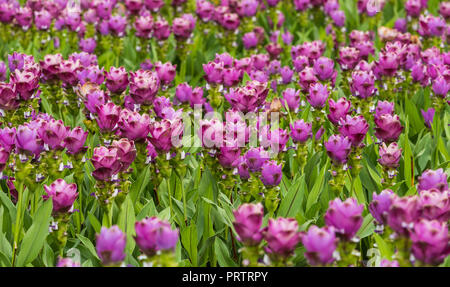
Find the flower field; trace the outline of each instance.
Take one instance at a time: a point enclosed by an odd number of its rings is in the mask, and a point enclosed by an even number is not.
[[[433,0],[9,0],[0,0],[0,267],[210,267],[317,266],[340,267],[403,267],[450,266],[450,191],[448,187],[450,166],[450,51],[450,2]]]

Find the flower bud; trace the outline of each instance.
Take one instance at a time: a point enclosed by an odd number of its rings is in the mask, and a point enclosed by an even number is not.
[[[99,257],[102,261],[103,265],[112,265],[120,263],[124,260],[126,255],[124,251],[126,244],[126,235],[121,231],[117,225],[115,225],[110,228],[102,227],[100,232],[97,236],[96,241],[96,250]]]

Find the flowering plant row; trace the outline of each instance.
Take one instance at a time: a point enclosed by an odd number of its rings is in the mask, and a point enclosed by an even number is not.
[[[450,2],[418,0],[368,0],[348,1],[326,0],[240,0],[220,1],[96,0],[92,1],[48,0],[0,0],[0,266],[354,266],[449,266],[450,245],[448,227],[450,216],[450,191],[448,185],[450,131],[449,124],[450,55],[448,51]]]

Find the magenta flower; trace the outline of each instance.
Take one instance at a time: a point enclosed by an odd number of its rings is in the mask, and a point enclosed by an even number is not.
[[[233,146],[222,146],[217,156],[218,160],[222,167],[227,168],[233,168],[237,166],[239,158],[240,158],[240,151],[239,147]]]
[[[68,258],[59,258],[56,267],[80,267],[80,264],[81,263],[72,261],[72,259]]]
[[[324,107],[328,98],[330,93],[328,89],[327,85],[323,85],[320,83],[314,83],[309,86],[309,91],[306,97],[311,106],[319,109]]]
[[[121,171],[126,171],[128,168],[132,163],[136,157],[136,153],[137,153],[135,146],[134,141],[126,139],[127,138],[122,138],[122,139],[113,141],[111,146],[117,149],[117,153],[120,161],[121,163]]]
[[[7,163],[9,159],[10,152],[5,149],[4,147],[0,146],[0,171],[3,171],[6,166]]]
[[[83,51],[87,53],[94,53],[95,49],[97,44],[95,39],[93,38],[88,38],[84,39],[80,39],[79,43],[79,47],[81,51]]]
[[[123,261],[126,255],[124,251],[126,244],[126,235],[121,231],[117,225],[115,225],[110,228],[102,227],[100,233],[96,238],[96,250],[99,257],[102,261],[103,265],[115,265]]]
[[[344,47],[339,50],[339,57],[338,61],[341,66],[342,70],[350,70],[354,68],[358,62],[360,57],[359,56],[359,52],[360,51],[355,48],[351,47]]]
[[[404,197],[399,197],[395,195],[391,195],[392,203],[390,208],[388,212],[387,220],[387,224],[398,234],[407,237],[414,224],[419,218],[420,214],[420,205],[418,197],[414,196]]]
[[[44,189],[47,194],[43,196],[44,200],[51,198],[53,203],[53,214],[58,214],[70,212],[72,208],[74,202],[78,195],[77,189],[77,185],[74,183],[70,184],[66,183],[63,179],[58,179],[49,186],[44,184]]]
[[[11,152],[14,147],[15,143],[16,132],[16,128],[14,127],[11,128],[7,127],[2,128],[4,129],[0,129],[0,146],[2,146],[7,152]]]
[[[380,263],[380,267],[400,267],[399,263],[397,262],[399,261],[394,260],[390,261],[386,259],[383,259]]]
[[[298,225],[297,221],[293,218],[276,218],[278,219],[269,218],[268,225],[263,232],[265,240],[266,240],[268,245],[266,248],[266,252],[274,256],[278,256],[284,258],[289,257],[294,251],[296,247],[300,240],[300,234],[298,231]]]
[[[222,83],[223,79],[223,72],[224,66],[223,62],[215,63],[217,62],[210,62],[207,64],[203,64],[203,69],[205,73],[205,80],[210,84],[218,84]]]
[[[257,148],[250,148],[246,153],[244,156],[249,170],[252,172],[260,171],[263,165],[266,161],[270,159],[270,157],[267,151],[266,151],[261,147]]]
[[[84,151],[87,147],[84,146],[86,139],[88,135],[88,132],[83,130],[81,127],[77,127],[70,131],[69,130],[63,141],[63,145],[65,149],[66,148],[68,153],[72,154],[76,154]]]
[[[328,140],[324,143],[327,153],[328,156],[332,159],[335,164],[342,164],[347,162],[349,153],[351,152],[351,142],[349,138],[338,134],[339,135],[334,135],[330,136]]]
[[[25,100],[29,100],[33,95],[39,86],[39,79],[40,75],[39,72],[35,72],[30,70],[25,70],[21,71],[17,69],[11,76],[11,84],[15,84],[16,92],[19,93],[21,99]]]
[[[329,110],[329,114],[327,116],[330,121],[334,124],[336,125],[349,114],[350,114],[351,102],[347,99],[345,97],[341,97],[335,102],[331,97],[328,101]]]
[[[173,32],[176,38],[184,40],[190,37],[195,27],[195,18],[191,15],[193,14],[185,14],[180,17],[173,19],[172,26]]]
[[[376,119],[380,119],[381,116],[385,114],[393,115],[394,113],[394,104],[393,102],[383,101],[378,101],[374,116]]]
[[[153,31],[153,36],[154,36],[160,41],[166,40],[170,35],[171,33],[171,28],[169,24],[165,19],[157,17],[159,18],[154,22]]]
[[[161,83],[165,85],[169,85],[173,80],[175,78],[176,72],[176,65],[172,65],[169,61],[163,64],[160,62],[156,62],[155,65],[155,70],[159,79]]]
[[[435,265],[440,265],[450,252],[448,229],[446,222],[440,222],[436,220],[427,220],[423,219],[414,225],[414,229],[411,233],[412,249],[413,254],[416,259],[426,264]]]
[[[283,91],[282,96],[284,101],[290,110],[295,111],[300,105],[300,91],[296,91],[295,89],[291,88],[287,88],[287,89]]]
[[[421,176],[419,178],[418,191],[433,189],[433,188],[437,189],[441,191],[448,190],[447,174],[446,174],[442,168],[439,169],[435,170],[433,170],[429,169],[423,172]]]
[[[136,103],[146,105],[151,105],[159,89],[160,81],[156,72],[140,70],[131,73],[130,86],[129,84],[130,90],[130,95]]]
[[[421,216],[426,219],[431,220],[439,220],[445,222],[449,220],[450,216],[450,194],[447,190],[442,192],[433,188],[429,190],[424,190],[420,192],[419,198],[421,207]]]
[[[321,57],[315,61],[313,69],[317,77],[322,81],[328,80],[332,78],[333,74],[335,73],[334,66],[334,61],[328,58],[324,57]]]
[[[16,88],[14,84],[10,83],[6,83],[0,82],[0,108],[1,108],[5,110],[12,110],[17,109],[20,104],[20,99],[17,98],[16,93]]]
[[[97,109],[97,122],[99,127],[102,132],[110,132],[115,130],[116,128],[117,122],[118,122],[121,110],[120,106],[116,106],[114,103],[110,102],[109,103],[102,105],[98,106]]]
[[[336,199],[330,202],[329,207],[324,217],[326,224],[335,228],[337,234],[341,235],[345,240],[351,240],[355,236],[361,225],[363,220],[362,213],[364,209],[364,205],[362,204],[359,205],[355,198],[349,198],[342,202],[340,198],[336,198]]]
[[[372,201],[369,205],[369,210],[372,215],[375,219],[380,225],[388,223],[387,222],[387,217],[389,209],[392,203],[392,199],[391,199],[393,192],[393,191],[389,189],[384,189],[379,195],[375,192],[373,192]]]
[[[380,157],[378,160],[381,165],[385,167],[391,168],[395,168],[398,167],[401,156],[402,149],[400,148],[399,147],[397,143],[394,142],[388,145],[387,147],[385,143],[382,143],[379,147],[379,153]]]
[[[339,132],[350,139],[354,147],[360,146],[368,130],[369,126],[364,117],[365,116],[360,115],[353,117],[348,115],[340,120]]]
[[[109,72],[106,73],[106,80],[105,84],[109,91],[113,93],[121,93],[126,90],[127,87],[129,82],[128,78],[128,74],[124,67],[114,68],[116,67],[111,67]]]
[[[282,165],[273,160],[269,161],[267,161],[262,165],[261,172],[261,176],[260,178],[262,182],[265,186],[277,186],[281,182],[282,176]]]
[[[375,83],[375,76],[371,71],[367,71],[357,70],[352,73],[352,78],[350,88],[351,91],[354,96],[364,99],[374,95],[376,91],[376,89],[374,85]]]
[[[112,147],[108,148],[103,146],[94,148],[93,155],[91,161],[95,169],[92,173],[92,176],[96,179],[100,181],[110,181],[112,176],[116,174],[120,171],[122,164],[119,157],[119,152],[117,148]]]
[[[338,240],[335,235],[334,227],[326,227],[320,228],[314,225],[309,228],[308,232],[303,234],[301,237],[302,242],[306,250],[304,254],[308,261],[310,265],[317,266],[331,264],[334,260],[333,254],[337,247]]]
[[[150,15],[142,15],[136,19],[134,23],[134,27],[136,31],[136,36],[141,38],[150,39],[153,27],[153,17]]]
[[[49,121],[42,121],[40,126],[37,130],[39,136],[43,141],[49,148],[58,150],[59,149],[63,149],[63,141],[67,136],[71,128],[65,126],[61,119],[57,121],[54,118]]]
[[[393,142],[397,140],[399,136],[403,129],[403,127],[400,122],[398,115],[383,114],[378,118],[374,119],[376,125],[375,130],[375,136],[385,142]]]
[[[242,37],[242,41],[245,49],[249,50],[250,49],[257,47],[258,43],[259,43],[259,39],[258,35],[254,32],[247,32],[249,33],[245,33]]]
[[[424,119],[425,125],[430,129],[433,122],[435,111],[433,108],[429,108],[429,109],[425,111],[422,109],[421,108],[421,113]]]
[[[30,153],[36,156],[40,154],[43,149],[43,141],[39,138],[38,134],[37,129],[32,127],[28,125],[22,125],[17,128],[15,140],[15,144],[17,149],[16,153]]]
[[[269,91],[266,85],[258,81],[248,81],[245,86],[234,89],[231,89],[230,93],[225,94],[225,97],[232,107],[234,109],[245,113],[254,111],[264,103]]]
[[[303,143],[305,142],[310,138],[312,138],[312,123],[307,123],[302,119],[295,121],[293,125],[292,123],[290,126],[291,131],[290,135],[294,143],[295,142]]]
[[[299,73],[299,83],[303,91],[308,91],[311,85],[318,82],[318,80],[312,68],[308,67],[306,67],[300,72]]]
[[[263,237],[262,231],[261,227],[264,214],[264,209],[261,203],[256,204],[252,204],[244,203],[238,209],[233,212],[235,219],[233,225],[238,235],[238,240],[242,242],[245,246],[253,246],[258,245],[261,241]]]
[[[447,95],[450,88],[450,85],[447,80],[443,77],[438,77],[437,79],[433,81],[432,88],[433,91],[435,95],[440,97],[445,98]]]
[[[151,256],[155,255],[157,251],[163,251],[174,250],[176,246],[178,239],[178,231],[171,228],[170,223],[164,220],[154,217],[148,218],[148,217],[144,219],[135,223],[136,236],[135,237],[136,242],[139,247],[147,256]]]
[[[150,141],[157,151],[168,152],[173,147],[172,140],[179,138],[183,131],[183,126],[181,121],[175,120],[173,121],[165,119],[159,122],[154,122],[150,124],[150,130],[149,139]]]

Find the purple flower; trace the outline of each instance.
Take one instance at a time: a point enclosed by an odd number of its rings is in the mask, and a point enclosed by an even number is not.
[[[224,66],[223,62],[215,63],[217,62],[210,62],[207,64],[203,64],[203,69],[205,73],[205,80],[210,84],[218,84],[222,83],[223,79],[223,72]]]
[[[267,151],[266,151],[261,147],[257,148],[250,148],[246,153],[244,156],[249,169],[251,172],[255,172],[260,171],[263,165],[270,157]]]
[[[450,192],[446,190],[447,191],[440,191],[433,188],[429,190],[424,190],[420,191],[420,195],[419,197],[421,208],[421,217],[430,220],[439,220],[445,222],[449,220],[450,216]]]
[[[84,69],[77,73],[77,76],[79,81],[81,85],[83,85],[88,82],[90,83],[94,83],[98,85],[101,85],[105,79],[104,74],[104,70],[103,68],[101,69],[97,66],[92,65]]]
[[[445,78],[441,76],[434,80],[432,85],[432,89],[435,95],[440,97],[445,98],[450,88],[450,84],[448,82]]]
[[[243,112],[253,112],[264,103],[269,91],[266,85],[260,82],[256,81],[248,81],[245,86],[236,88],[237,89],[231,89],[229,93],[225,94],[225,97],[231,105],[233,109]]]
[[[340,97],[336,102],[332,99],[330,98],[328,101],[329,109],[329,113],[327,116],[330,121],[334,124],[336,125],[350,113],[351,103],[349,100],[344,97]]]
[[[186,82],[180,84],[176,87],[175,96],[175,100],[176,100],[182,103],[188,102],[190,100],[192,93],[192,87]]]
[[[154,98],[157,93],[159,89],[160,81],[156,72],[140,70],[131,73],[130,86],[130,95],[136,103],[140,104],[149,105],[153,103]]]
[[[399,261],[394,260],[390,261],[386,259],[383,259],[380,263],[380,267],[400,267],[399,263],[397,262]]]
[[[171,83],[175,77],[176,73],[176,65],[172,65],[169,61],[163,64],[160,62],[156,62],[155,65],[155,70],[159,79],[162,84],[167,85]]]
[[[300,240],[300,234],[298,231],[298,225],[297,221],[293,218],[278,218],[276,219],[270,218],[267,226],[263,233],[268,245],[266,248],[266,252],[273,256],[279,256],[283,258],[289,257],[292,254]]]
[[[398,18],[395,23],[394,26],[394,28],[400,32],[405,33],[407,32],[407,22],[405,18]]]
[[[225,68],[223,71],[223,83],[224,85],[229,87],[237,85],[240,82],[243,75],[243,71],[235,68]]]
[[[99,89],[93,89],[87,93],[84,100],[84,104],[86,108],[89,112],[93,114],[97,114],[98,108],[98,107],[107,103],[109,99],[108,98],[108,97],[103,90]]]
[[[23,69],[26,55],[21,53],[13,52],[13,54],[9,55],[8,56],[8,60],[10,72],[13,73],[16,69],[21,70]]]
[[[70,131],[69,131],[63,141],[63,145],[67,150],[68,153],[72,154],[76,154],[85,150],[84,144],[88,135],[88,132],[83,130],[81,127],[77,127]]]
[[[214,11],[215,6],[210,2],[206,0],[197,0],[196,5],[196,13],[200,19],[204,22],[208,22],[213,19]]]
[[[312,107],[317,108],[323,108],[325,105],[330,93],[329,93],[327,85],[324,85],[320,83],[314,83],[316,84],[311,84],[309,88],[309,92],[306,97],[308,102],[310,103]]]
[[[418,197],[414,196],[404,197],[399,197],[393,194],[391,198],[392,201],[391,206],[389,209],[387,217],[387,224],[398,234],[404,236],[408,236],[411,229],[415,222],[419,219],[420,213],[420,205]]]
[[[436,111],[432,108],[429,108],[429,109],[425,111],[422,109],[421,108],[421,113],[424,119],[425,124],[428,128],[432,128],[431,127],[433,120],[435,112]]]
[[[285,84],[289,84],[292,80],[292,76],[293,78],[294,71],[289,68],[289,66],[284,66],[284,67],[280,69],[280,74],[282,79],[282,83]]]
[[[351,142],[348,137],[344,136],[338,134],[338,135],[331,135],[327,142],[324,143],[327,153],[328,156],[332,159],[334,163],[339,165],[340,164],[346,163],[348,159],[348,156],[351,150]]]
[[[189,38],[193,31],[195,27],[195,18],[191,15],[193,14],[185,14],[180,17],[173,19],[172,26],[173,32],[176,38],[179,39],[185,39]]]
[[[126,90],[127,87],[129,82],[128,78],[128,74],[124,67],[114,68],[116,67],[111,67],[109,72],[106,73],[106,82],[105,84],[109,91],[113,93],[120,93]]]
[[[77,190],[77,185],[74,183],[70,184],[66,183],[63,179],[58,179],[49,186],[44,184],[44,189],[47,194],[43,196],[44,200],[51,198],[53,203],[53,214],[57,214],[70,212],[72,208],[74,202],[78,195]]]
[[[136,157],[136,153],[137,153],[135,146],[134,141],[126,139],[127,138],[122,138],[122,139],[113,141],[111,146],[117,149],[119,159],[121,162],[121,171],[126,171],[128,168],[132,163]]]
[[[55,121],[57,120],[53,119],[49,121],[43,121],[38,129],[37,129],[39,137],[42,139],[45,144],[47,144],[50,149],[63,149],[63,142],[70,130],[70,128],[65,126],[62,120]]]
[[[291,111],[295,111],[300,105],[300,91],[297,91],[293,88],[287,88],[287,89],[283,91],[282,96],[284,101],[288,107]]]
[[[136,236],[135,237],[136,242],[139,247],[146,255],[151,256],[155,255],[157,251],[174,250],[176,246],[178,239],[178,231],[171,228],[170,223],[164,220],[154,217],[148,218],[148,217],[144,219],[135,223]]]
[[[423,172],[421,176],[419,178],[418,191],[428,190],[434,188],[443,191],[448,189],[447,176],[447,175],[441,167],[440,169],[434,170],[429,169]]]
[[[154,36],[160,41],[166,40],[170,35],[171,33],[171,28],[169,24],[165,19],[157,17],[159,18],[155,21],[153,29],[153,36]]]
[[[393,142],[397,140],[403,129],[403,127],[400,122],[398,115],[383,114],[379,118],[374,119],[376,125],[375,130],[375,136],[385,142]]]
[[[80,263],[72,261],[72,259],[68,258],[59,258],[56,267],[80,267]]]
[[[308,232],[303,234],[301,238],[306,251],[304,254],[308,261],[310,265],[317,266],[330,264],[334,261],[333,254],[337,247],[337,239],[335,235],[334,227],[326,227],[320,228],[314,225],[309,228]]]
[[[5,127],[2,129],[0,129],[0,146],[4,148],[7,152],[11,152],[11,151],[14,147],[15,143],[16,129],[15,127],[9,128],[10,127]]]
[[[233,146],[222,146],[217,156],[218,160],[222,167],[230,169],[236,167],[239,161],[240,155],[240,151],[239,147]]]
[[[110,228],[102,227],[100,233],[96,238],[96,250],[99,257],[102,261],[103,265],[114,265],[119,263],[124,260],[126,255],[124,251],[126,244],[126,235],[121,231],[117,225],[115,225]]]
[[[302,119],[295,121],[293,125],[292,123],[290,126],[291,131],[290,135],[293,141],[297,143],[298,142],[302,143],[306,142],[309,138],[312,138],[312,123],[305,123],[303,119]]]
[[[387,114],[392,115],[394,114],[394,104],[393,102],[383,101],[378,101],[374,116],[377,120],[378,119],[383,115]]]
[[[47,10],[43,9],[42,10],[34,12],[34,22],[37,29],[42,30],[46,30],[50,28],[52,20],[52,15]]]
[[[102,105],[98,106],[97,109],[97,116],[98,114],[97,121],[98,125],[101,131],[106,132],[110,132],[115,130],[119,117],[121,110],[120,106],[116,106],[114,103],[110,102],[109,103]]]
[[[111,16],[108,22],[108,27],[111,32],[120,37],[121,37],[124,35],[127,23],[127,18],[120,15],[113,15],[115,16]]]
[[[397,143],[394,142],[389,144],[389,146],[385,146],[387,145],[383,142],[379,147],[379,154],[380,158],[378,160],[381,165],[385,167],[391,168],[395,168],[398,167],[399,161],[401,157],[401,155],[402,149],[400,148],[399,147]]]
[[[264,213],[264,209],[261,203],[256,204],[252,204],[244,203],[238,209],[233,212],[235,219],[233,225],[238,235],[238,240],[242,242],[245,246],[253,246],[258,245],[261,241],[263,236],[261,227],[263,219]]]
[[[300,72],[299,73],[299,83],[303,91],[308,91],[311,85],[318,82],[318,80],[312,68],[308,67],[306,67]]]
[[[254,32],[247,32],[249,33],[245,33],[242,37],[242,41],[245,49],[249,49],[254,48],[258,45],[259,41],[258,35]]]
[[[374,85],[375,81],[375,75],[371,72],[373,71],[367,71],[357,70],[359,71],[354,71],[352,74],[351,86],[350,87],[352,94],[353,95],[360,98],[364,99],[374,95],[376,91],[376,89]]]
[[[355,48],[351,47],[344,47],[339,50],[339,57],[338,61],[341,66],[342,70],[350,70],[354,68],[358,62],[359,60],[359,52],[360,51]]]
[[[40,78],[39,72],[35,72],[30,70],[22,70],[16,69],[14,73],[11,74],[11,80],[10,82],[14,84],[17,92],[19,93],[21,99],[25,100],[29,100],[33,96],[34,92],[38,89],[39,85],[39,76]]]
[[[116,174],[120,171],[122,165],[119,157],[119,153],[117,148],[100,146],[95,148],[92,156],[91,161],[95,169],[92,173],[92,176],[96,179],[100,181],[110,181],[112,176]]]
[[[83,51],[87,53],[94,53],[96,46],[96,40],[93,38],[87,38],[85,39],[80,39],[79,43],[79,47],[81,51]]]
[[[427,220],[423,219],[416,223],[410,237],[412,242],[412,252],[415,258],[424,263],[432,265],[438,265],[443,262],[446,257],[450,254],[450,250],[448,230],[447,224],[444,222],[440,222],[436,220]]]
[[[354,147],[360,146],[368,130],[369,127],[363,115],[352,117],[348,115],[340,120],[339,132],[350,139]]]
[[[332,78],[333,74],[335,73],[334,66],[334,61],[329,58],[323,57],[321,57],[315,61],[314,66],[314,71],[317,77],[322,81],[328,80]]]
[[[21,125],[17,129],[15,140],[15,144],[17,149],[16,153],[31,153],[37,156],[40,154],[43,149],[43,141],[39,138],[38,134],[37,129],[32,127],[28,125]]]
[[[340,198],[336,198],[336,199],[330,202],[329,207],[324,217],[326,225],[332,226],[336,229],[336,233],[342,236],[345,240],[349,240],[353,238],[359,229],[361,225],[363,220],[362,213],[364,209],[364,205],[362,204],[359,205],[355,198],[349,198],[342,202]]]
[[[134,25],[134,26],[136,30],[136,36],[139,37],[148,39],[151,38],[151,34],[153,27],[153,17],[150,15],[147,15],[136,18]]]
[[[159,122],[154,122],[150,124],[150,141],[157,151],[168,152],[173,146],[172,141],[181,135],[183,131],[183,126],[181,121],[175,120],[173,121],[165,119]]]
[[[388,212],[391,205],[392,201],[391,197],[393,193],[393,191],[389,189],[384,189],[379,195],[375,192],[373,192],[373,197],[372,201],[369,205],[369,210],[372,215],[378,223],[379,224],[386,224]]]
[[[267,161],[262,165],[261,172],[261,178],[260,178],[262,182],[265,186],[277,186],[281,182],[282,176],[282,165],[273,160],[269,161]]]
[[[345,12],[341,10],[338,10],[331,12],[330,18],[331,17],[333,21],[336,26],[341,27],[345,25],[345,24],[346,19]]]

